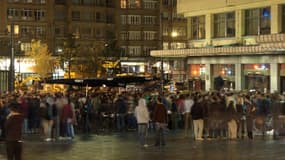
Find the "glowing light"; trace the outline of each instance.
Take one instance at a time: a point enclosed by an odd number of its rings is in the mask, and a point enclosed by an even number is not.
[[[221,72],[224,76],[225,72],[223,69]]]
[[[258,65],[254,65],[254,69],[259,69],[259,66]]]
[[[174,31],[174,32],[171,33],[172,38],[173,37],[177,37],[178,35],[178,33]]]
[[[266,65],[263,64],[263,66],[262,64],[260,69],[264,69],[262,70],[266,69]]]
[[[193,75],[197,75],[198,72],[195,70],[194,72],[193,70]]]
[[[230,70],[226,72],[230,75],[232,74],[232,71]]]

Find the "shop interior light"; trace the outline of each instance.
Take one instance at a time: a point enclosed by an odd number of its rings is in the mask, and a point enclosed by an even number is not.
[[[266,65],[263,64],[263,66],[262,64],[260,69],[265,70],[266,69]]]

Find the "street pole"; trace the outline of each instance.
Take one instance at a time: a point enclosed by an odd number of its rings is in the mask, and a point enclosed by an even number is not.
[[[14,64],[15,57],[14,56],[14,25],[15,24],[11,23],[10,30],[11,49],[10,60],[10,72],[9,70],[10,77],[9,84],[10,82],[9,88],[9,92],[13,92],[14,90],[14,81],[15,77]]]
[[[163,65],[163,61],[162,52],[161,55],[161,67],[160,69],[161,75],[160,79],[161,77],[161,93],[163,97],[164,94],[164,72]],[[159,16],[160,24],[159,22],[160,26],[160,45],[162,51],[163,49],[163,29],[162,16],[162,12],[161,10]],[[160,7],[160,11],[162,7],[162,6],[161,4]]]

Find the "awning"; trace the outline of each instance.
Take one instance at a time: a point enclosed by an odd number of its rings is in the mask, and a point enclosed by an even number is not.
[[[128,84],[138,84],[150,81],[157,80],[157,78],[153,77],[135,76],[126,76],[122,77],[118,77],[100,78],[80,79],[61,79],[47,80],[43,83],[52,84],[61,84],[79,86],[87,86],[87,85],[91,87],[101,86],[103,85],[117,87],[124,87]]]

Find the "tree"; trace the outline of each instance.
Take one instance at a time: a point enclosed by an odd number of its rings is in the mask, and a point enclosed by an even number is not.
[[[102,65],[103,61],[101,57],[104,49],[104,42],[98,41],[93,43],[86,45],[88,46],[81,46],[80,48],[83,64],[82,62],[80,63],[85,65],[82,65],[81,70],[82,73],[94,73],[96,78],[99,74],[99,71],[102,76]]]
[[[76,40],[74,35],[70,34],[67,36],[67,40],[64,43],[63,55],[62,53],[60,56],[60,58],[61,64],[68,63],[68,78],[71,78],[71,70],[73,63],[72,63],[78,56],[78,52],[79,54],[78,50],[80,46],[76,44]]]
[[[52,68],[53,60],[51,54],[48,49],[48,47],[46,43],[41,43],[41,41],[39,40],[32,40],[31,43],[31,51],[30,51],[26,54],[28,55],[34,60],[35,64],[34,69],[36,73],[40,75],[41,78],[45,78],[49,77],[51,72],[52,72]]]

